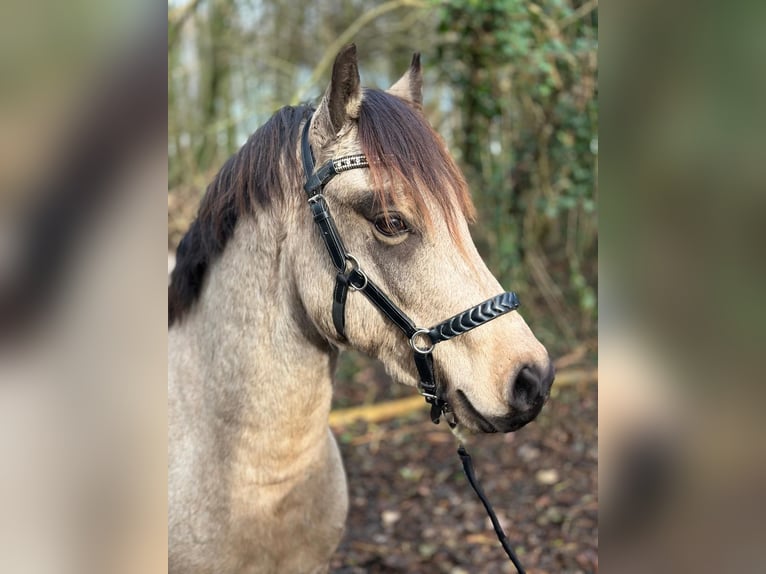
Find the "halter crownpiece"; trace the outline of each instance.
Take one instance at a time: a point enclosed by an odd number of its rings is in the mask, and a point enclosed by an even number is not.
[[[304,187],[312,214],[337,273],[333,292],[332,315],[334,327],[340,336],[345,339],[345,306],[349,290],[362,292],[376,308],[405,334],[413,351],[413,358],[419,377],[418,391],[431,406],[431,419],[437,425],[443,414],[451,427],[457,426],[454,416],[435,375],[432,352],[436,344],[459,336],[519,307],[519,301],[515,292],[504,292],[429,328],[417,327],[407,314],[398,307],[362,269],[357,259],[346,250],[323,194],[324,187],[339,173],[353,169],[370,167],[364,154],[355,154],[330,160],[315,170],[313,154],[308,138],[309,127],[311,122],[310,117],[302,128],[301,155],[306,178]],[[487,510],[501,544],[520,574],[524,572],[475,477],[470,457],[461,446],[458,452],[461,458],[466,476]]]

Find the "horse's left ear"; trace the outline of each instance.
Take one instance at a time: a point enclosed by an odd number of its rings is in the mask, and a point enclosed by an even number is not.
[[[413,56],[410,67],[406,73],[392,86],[387,91],[392,94],[410,102],[419,110],[422,106],[422,75],[420,57],[420,53],[416,52]]]
[[[337,135],[348,122],[358,119],[361,105],[362,93],[358,68],[356,46],[350,43],[340,51],[334,62],[331,82],[317,110],[315,122],[316,132],[324,138],[331,139]]]

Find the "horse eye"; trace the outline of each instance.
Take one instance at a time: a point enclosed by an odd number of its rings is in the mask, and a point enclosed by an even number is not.
[[[380,215],[375,218],[374,223],[377,230],[382,234],[389,237],[393,237],[408,232],[409,228],[403,218],[396,214],[390,214],[386,215]]]

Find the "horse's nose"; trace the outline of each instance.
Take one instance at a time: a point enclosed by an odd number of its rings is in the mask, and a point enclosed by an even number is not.
[[[555,376],[555,371],[552,362],[548,361],[542,364],[528,364],[522,367],[512,382],[509,402],[513,412],[522,413],[540,408],[548,395]]]

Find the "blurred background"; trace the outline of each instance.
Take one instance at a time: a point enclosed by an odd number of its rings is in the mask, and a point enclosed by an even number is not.
[[[480,217],[471,230],[479,250],[503,286],[519,292],[524,317],[556,361],[559,372],[553,398],[538,421],[514,435],[478,439],[472,447],[483,484],[531,573],[597,571],[596,429],[598,124],[597,83],[598,12],[595,0],[390,1],[348,0],[334,1],[172,0],[168,6],[168,246],[170,258],[194,216],[204,189],[227,158],[282,105],[318,101],[327,86],[334,57],[344,44],[356,42],[363,85],[387,88],[407,70],[413,51],[421,51],[424,70],[424,110],[428,119],[445,140],[469,182]],[[425,405],[412,389],[394,386],[378,365],[355,353],[344,353],[339,366],[331,423],[341,445],[349,477],[351,504],[348,531],[332,565],[335,573],[387,572],[501,573],[511,571],[482,510],[461,473],[451,434],[429,422]]]
[[[525,315],[559,362],[556,393],[537,422],[516,433],[472,443],[477,472],[530,572],[758,572],[765,568],[762,551],[766,471],[763,405],[766,175],[764,3],[632,2],[612,0],[599,5],[599,142],[594,141],[592,88],[596,8],[587,2],[471,2],[420,7],[413,3],[236,4],[216,25],[228,28],[217,54],[241,80],[221,83],[237,97],[216,100],[208,123],[202,93],[211,52],[212,1],[156,5],[150,2],[9,0],[0,7],[0,126],[0,517],[0,572],[43,573],[165,572],[166,568],[166,261],[210,176],[243,136],[284,103],[314,100],[322,93],[337,42],[357,41],[364,84],[386,87],[403,72],[414,49],[424,52],[427,116],[446,138],[470,180],[482,217],[473,230],[485,256],[506,287],[521,291]],[[424,407],[402,410],[396,419],[370,416],[371,407],[401,400],[407,390],[386,384],[376,367],[352,356],[341,368],[333,424],[347,462],[352,500],[349,531],[333,567],[334,571],[508,572],[481,510],[461,477],[450,435],[427,421]],[[599,383],[589,382],[594,312],[585,313],[595,281],[592,256],[595,216],[587,213],[587,197],[599,200]],[[557,292],[544,294],[545,279],[528,253],[534,236]],[[600,170],[601,194],[587,184],[582,198],[575,191],[593,176],[599,146],[607,157]],[[201,138],[215,142],[217,160],[194,157]],[[487,144],[471,150],[466,131],[475,125]],[[363,406],[366,418],[337,416]],[[599,498],[595,501],[595,457],[599,457]],[[491,64],[469,68],[471,53]],[[266,41],[283,22],[281,43]],[[551,309],[563,306],[568,326]],[[595,556],[597,506],[599,527],[598,560]],[[597,388],[599,441],[595,450]]]

